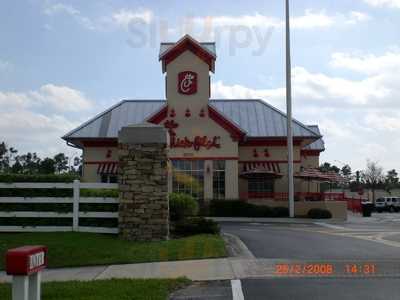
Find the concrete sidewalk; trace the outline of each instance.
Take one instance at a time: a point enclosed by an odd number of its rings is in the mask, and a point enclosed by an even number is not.
[[[211,259],[195,260],[162,262],[131,264],[114,265],[104,266],[95,266],[72,268],[46,269],[43,273],[43,281],[62,281],[79,280],[84,281],[100,279],[121,278],[173,278],[185,276],[193,280],[222,280],[235,278],[235,273],[233,267],[233,262],[236,259],[223,258],[219,259]],[[11,276],[7,276],[4,272],[0,272],[0,282],[11,282]]]
[[[221,259],[211,259],[152,263],[132,264],[75,268],[51,269],[43,271],[43,281],[63,281],[78,280],[82,281],[117,278],[129,278],[133,279],[146,278],[175,278],[184,276],[192,280],[197,281],[226,280],[252,278],[305,277],[321,277],[321,275],[294,274],[284,275],[276,274],[276,264],[283,264],[289,265],[300,264],[326,264],[326,260],[322,261],[305,261],[282,259],[249,259],[223,258]],[[381,261],[376,263],[379,273],[368,277],[400,277],[399,261]],[[355,263],[354,260],[332,260],[328,262],[334,266],[335,272],[329,275],[325,274],[322,277],[349,277],[353,278],[358,276],[346,273],[345,265],[351,263]],[[0,275],[0,282],[9,282],[11,277],[5,275],[3,271]],[[360,277],[366,277],[361,274]]]

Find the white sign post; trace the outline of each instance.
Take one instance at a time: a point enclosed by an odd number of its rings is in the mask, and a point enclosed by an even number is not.
[[[47,247],[43,246],[26,246],[8,250],[6,256],[6,273],[13,276],[12,287],[12,300],[41,300],[41,272],[47,265]]]

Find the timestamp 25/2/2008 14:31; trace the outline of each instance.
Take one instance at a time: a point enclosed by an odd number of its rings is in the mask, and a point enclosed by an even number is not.
[[[377,268],[375,264],[369,263],[357,264],[359,263],[349,263],[337,265],[330,263],[309,263],[303,264],[299,263],[289,264],[281,263],[283,264],[276,264],[274,274],[277,275],[312,275],[316,276],[343,275],[375,275],[377,272]]]

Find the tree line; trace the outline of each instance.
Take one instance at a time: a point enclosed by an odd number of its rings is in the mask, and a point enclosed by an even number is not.
[[[8,146],[5,142],[0,142],[0,173],[19,174],[26,174],[30,175],[41,174],[61,174],[70,173],[80,175],[82,170],[82,158],[77,156],[70,158],[63,153],[59,153],[51,157],[40,158],[36,152],[28,152],[24,154],[20,154],[16,148]]]
[[[400,184],[399,175],[395,169],[392,169],[384,173],[383,168],[375,161],[367,160],[366,168],[363,170],[358,170],[353,173],[351,167],[347,164],[340,168],[333,164],[326,162],[320,166],[320,170],[324,172],[330,171],[339,174],[345,178],[345,185],[353,191],[355,191],[366,188],[371,190],[382,189],[388,191],[388,192],[393,189],[400,188]]]

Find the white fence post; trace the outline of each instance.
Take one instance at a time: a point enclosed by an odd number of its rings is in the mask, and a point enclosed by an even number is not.
[[[80,181],[78,180],[74,180],[73,183],[73,231],[78,231],[79,229],[79,211],[80,185]]]

